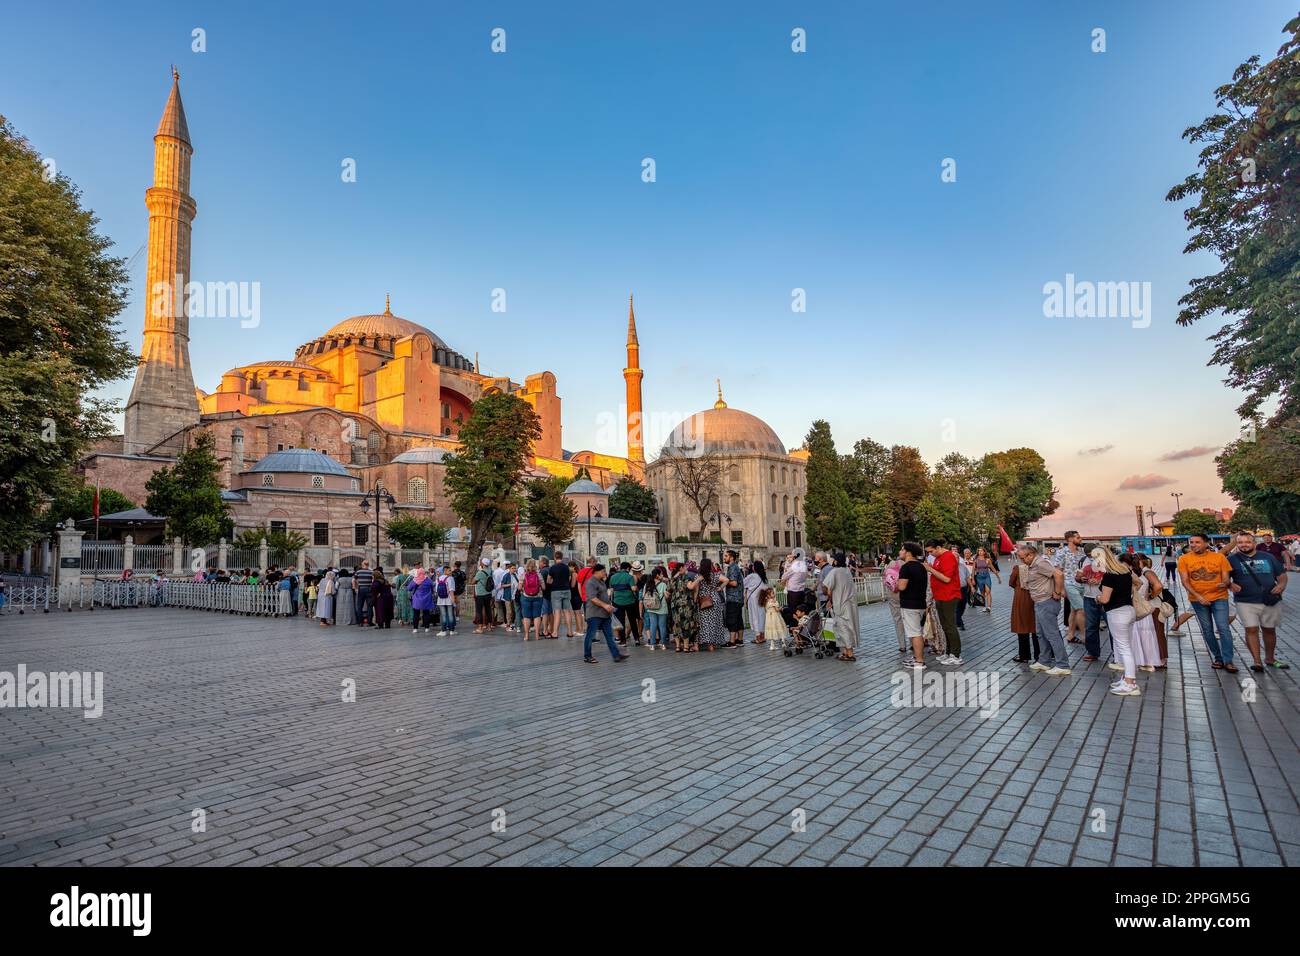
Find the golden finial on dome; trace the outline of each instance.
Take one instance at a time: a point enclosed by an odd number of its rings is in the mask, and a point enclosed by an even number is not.
[[[723,399],[721,387],[720,383],[720,379],[716,379],[718,396],[717,400],[715,403],[714,408],[718,410],[724,409],[728,407],[726,403]]]
[[[172,68],[172,73],[174,82],[179,82],[179,73],[177,68],[173,63]]]
[[[390,294],[386,292],[385,313],[391,315],[390,298]]]

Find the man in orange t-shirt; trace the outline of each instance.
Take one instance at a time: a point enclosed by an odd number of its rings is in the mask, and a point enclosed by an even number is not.
[[[1228,588],[1232,567],[1224,555],[1209,548],[1208,538],[1201,534],[1193,534],[1189,539],[1190,552],[1181,556],[1178,561],[1178,572],[1212,659],[1214,668],[1236,673],[1237,669],[1233,662],[1233,644],[1228,611]],[[1218,639],[1214,636],[1217,627]]]

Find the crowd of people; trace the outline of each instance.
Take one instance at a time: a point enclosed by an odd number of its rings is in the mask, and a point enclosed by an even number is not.
[[[1084,544],[1078,532],[1070,531],[1063,546],[1046,553],[1030,542],[1018,546],[1008,580],[1013,595],[1009,621],[1019,647],[1011,660],[1052,678],[1072,675],[1069,643],[1084,644],[1083,663],[1099,661],[1103,629],[1110,634],[1112,654],[1105,666],[1120,673],[1109,689],[1118,696],[1140,696],[1136,673],[1165,669],[1168,657],[1167,637],[1195,616],[1214,669],[1237,673],[1231,621],[1240,617],[1254,671],[1289,668],[1276,654],[1276,637],[1288,572],[1295,567],[1295,555],[1267,536],[1259,543],[1251,533],[1241,533],[1221,548],[1213,547],[1207,535],[1191,535],[1185,551],[1166,550],[1163,581],[1149,555]],[[993,597],[988,574],[1001,578],[996,556],[934,541],[905,543],[883,578],[899,641],[906,668],[925,669],[927,650],[935,664],[957,667],[965,663],[961,655],[962,611],[972,603],[990,612]],[[1189,605],[1180,615],[1177,599],[1179,586]]]
[[[825,635],[837,661],[854,662],[859,644],[857,557],[816,552],[811,559],[797,547],[781,561],[772,579],[761,559],[742,565],[737,551],[724,551],[719,562],[706,558],[649,567],[638,561],[606,565],[591,556],[582,564],[560,552],[520,563],[482,558],[471,575],[456,561],[384,571],[363,560],[357,568],[332,568],[301,574],[294,568],[197,571],[193,581],[252,585],[284,591],[290,613],[316,620],[320,626],[410,627],[412,634],[456,635],[461,625],[461,599],[473,589],[473,634],[520,633],[524,642],[583,638],[583,661],[594,664],[593,643],[603,640],[614,662],[626,661],[631,646],[678,653],[716,652],[744,646],[747,627],[755,644],[803,645],[813,621]],[[1290,666],[1275,654],[1282,596],[1298,556],[1271,538],[1242,533],[1218,548],[1204,535],[1192,535],[1185,549],[1166,548],[1162,574],[1150,556],[1085,543],[1071,530],[1060,547],[1044,550],[1029,542],[1017,546],[1006,583],[1011,587],[1010,628],[1018,643],[1012,661],[1050,677],[1071,675],[1070,644],[1083,644],[1083,664],[1101,659],[1103,631],[1110,633],[1111,655],[1105,666],[1118,672],[1111,693],[1139,697],[1137,674],[1166,668],[1169,638],[1195,617],[1214,668],[1238,673],[1231,623],[1240,619],[1254,672]],[[1002,583],[1002,569],[995,551],[931,539],[905,542],[893,559],[880,561],[885,594],[906,668],[963,667],[962,638],[968,610],[992,614],[995,581]],[[161,603],[168,578],[161,571],[149,578],[149,603]],[[1188,606],[1178,607],[1180,590]]]

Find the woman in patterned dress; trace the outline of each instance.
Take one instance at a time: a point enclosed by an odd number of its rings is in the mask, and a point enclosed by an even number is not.
[[[726,630],[723,585],[723,579],[717,573],[712,561],[705,557],[699,564],[699,584],[696,592],[699,620],[699,643],[709,652],[728,644],[729,638]]]
[[[679,566],[670,581],[669,587],[670,614],[673,624],[673,641],[676,653],[697,651],[699,620],[695,594],[698,581],[694,562],[687,562],[686,566]]]
[[[412,615],[411,596],[406,586],[411,579],[411,573],[403,567],[393,582],[393,588],[396,598],[396,613],[401,624],[410,624]]]

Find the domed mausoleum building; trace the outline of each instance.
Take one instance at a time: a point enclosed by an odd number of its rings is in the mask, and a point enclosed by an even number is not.
[[[789,453],[774,430],[757,416],[726,405],[719,384],[718,397],[713,407],[690,416],[674,428],[657,459],[646,466],[647,483],[657,497],[664,540],[708,541],[719,532],[725,544],[737,546],[744,553],[778,551],[803,545],[803,502],[806,491],[806,453]],[[716,497],[706,512],[706,525],[702,530],[699,509],[692,499],[704,500],[705,494],[688,493],[688,487],[702,483],[696,476],[715,473]]]

